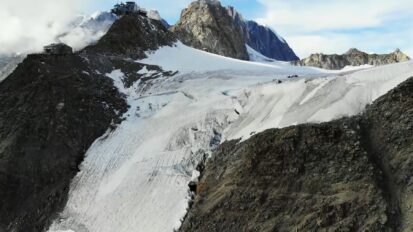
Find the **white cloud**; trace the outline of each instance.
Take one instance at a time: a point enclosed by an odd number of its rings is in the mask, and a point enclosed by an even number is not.
[[[299,52],[299,54],[309,54],[317,52],[318,53],[332,54],[335,53],[342,53],[346,51],[350,47],[352,47],[350,40],[344,37],[337,35],[322,36],[320,35],[306,35],[300,36],[291,36],[288,41],[290,46],[293,47],[294,50]]]
[[[16,1],[6,0],[0,0],[0,27],[1,31],[0,36],[0,54],[5,53],[12,53],[17,52],[22,53],[36,51],[40,50],[44,45],[53,42],[55,36],[64,30],[65,25],[74,17],[80,8],[80,4],[84,4],[88,1],[82,0],[20,0]]]
[[[392,1],[384,0],[336,0],[332,1],[326,0],[316,0],[312,1],[292,0],[287,1],[283,0],[258,0],[267,10],[264,16],[258,20],[264,23],[274,23],[281,27],[286,27],[295,26],[294,30],[299,30],[303,32],[310,31],[328,29],[349,29],[371,27],[379,26],[390,17],[392,13],[409,12],[413,9],[413,1],[409,0],[396,0]]]
[[[413,36],[409,36],[408,33],[403,32],[397,33],[378,33],[375,32],[371,33],[359,33],[354,35],[335,33],[324,33],[319,35],[315,34],[305,35],[295,35],[287,37],[290,45],[299,55],[301,57],[306,57],[310,54],[314,53],[337,54],[341,54],[345,52],[350,48],[357,48],[369,53],[388,53],[393,51],[398,48],[402,49],[402,51],[412,57],[413,53],[413,46],[410,42],[413,38]]]
[[[300,0],[258,0],[266,10],[262,17],[256,19],[259,23],[269,25],[277,30],[290,44],[300,57],[308,56],[311,53],[321,52],[330,53],[340,53],[345,51],[351,47],[356,47],[371,52],[387,52],[399,46],[402,50],[411,53],[413,47],[407,42],[413,39],[413,1],[409,0],[396,0],[392,1],[384,0],[333,0],[335,1],[321,0],[306,1]]]

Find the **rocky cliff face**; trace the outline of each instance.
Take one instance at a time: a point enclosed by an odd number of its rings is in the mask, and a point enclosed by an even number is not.
[[[237,27],[225,8],[221,6],[220,2],[215,0],[197,0],[189,5],[189,7],[183,10],[180,20],[172,29],[183,43],[189,46],[217,54],[239,59],[248,60],[248,55],[241,30]]]
[[[129,58],[131,54],[141,58],[145,51],[172,44],[175,39],[160,22],[134,15],[123,17],[116,22],[105,36],[96,44],[78,53],[62,55],[29,55],[10,76],[0,83],[0,156],[0,231],[41,231],[46,230],[51,221],[64,206],[67,200],[70,182],[79,170],[78,166],[82,161],[87,150],[95,140],[114,127],[122,120],[123,113],[127,111],[127,104],[124,98],[114,86],[113,81],[105,75],[116,69],[122,70],[126,76],[123,80],[125,86],[129,86],[139,79],[143,84],[146,80],[137,72],[144,67]],[[156,78],[162,71],[159,67],[145,65],[146,69],[152,71],[153,76],[144,78]]]
[[[260,25],[254,21],[250,20],[245,20],[233,7],[229,6],[227,9],[229,14],[233,19],[236,25],[241,28],[244,38],[246,44],[263,55],[269,58],[282,61],[295,61],[300,60],[285,40],[269,28],[264,26]]]
[[[213,53],[234,58],[248,60],[249,56],[245,46],[246,44],[266,57],[283,61],[295,61],[299,59],[295,54],[286,41],[270,29],[255,22],[246,20],[232,7],[225,8],[216,0],[199,0],[194,2],[186,9],[182,12],[180,21],[171,29],[184,44]]]
[[[368,54],[353,48],[346,53],[341,55],[334,54],[334,55],[317,54],[313,54],[309,57],[304,59],[300,61],[295,62],[296,65],[305,66],[312,66],[327,69],[338,70],[342,69],[347,66],[373,65],[374,66],[382,65],[401,62],[410,60],[410,58],[398,49],[394,53],[380,55],[376,54]]]
[[[409,231],[413,229],[413,213],[411,209],[412,189],[413,159],[411,155],[413,150],[413,79],[410,79],[369,106],[362,116],[347,118],[319,125],[303,125],[282,129],[267,130],[244,142],[233,141],[224,143],[207,164],[202,178],[196,188],[197,195],[180,231]]]

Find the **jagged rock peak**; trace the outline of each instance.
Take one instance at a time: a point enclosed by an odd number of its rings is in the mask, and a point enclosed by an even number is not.
[[[361,51],[356,48],[351,48],[344,54],[351,55],[366,54],[366,53]]]
[[[172,30],[184,44],[213,53],[239,59],[248,60],[248,55],[241,30],[236,25],[227,11],[218,0],[199,0],[191,3],[187,8],[182,11],[180,20],[172,29]]]
[[[369,54],[359,50],[355,48],[351,48],[345,53],[341,55],[334,54],[330,55],[323,54],[321,53],[313,54],[306,58],[300,61],[295,62],[294,64],[302,66],[312,66],[327,69],[338,70],[342,69],[347,66],[354,66],[369,65],[376,66],[407,61],[411,59],[409,57],[398,49],[394,52],[387,54]]]
[[[398,56],[400,60],[401,59],[410,60],[410,57],[408,56],[404,53],[398,48],[396,49],[395,50],[395,51],[391,53],[390,54]]]
[[[188,8],[183,9],[180,20],[172,29],[183,43],[187,45],[221,55],[241,59],[249,59],[249,55],[247,50],[246,45],[267,57],[284,61],[294,61],[299,59],[283,38],[282,38],[269,28],[252,21],[245,20],[241,14],[233,6],[223,7],[219,1],[215,0],[198,0],[191,3]]]
[[[208,4],[221,5],[220,1],[216,0],[199,0],[201,4]]]
[[[123,55],[130,56],[134,58],[141,58],[145,57],[145,51],[151,50],[155,50],[161,46],[170,46],[177,40],[173,33],[169,31],[161,21],[138,15],[133,14],[131,15],[126,15],[119,18],[112,26],[106,34],[94,45],[88,47],[84,50],[95,52],[114,55]]]

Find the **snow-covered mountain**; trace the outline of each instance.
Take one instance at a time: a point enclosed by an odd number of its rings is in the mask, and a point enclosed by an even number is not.
[[[391,53],[387,54],[370,54],[366,53],[354,48],[352,48],[345,53],[340,55],[334,54],[330,55],[318,53],[317,54],[313,54],[306,58],[292,63],[302,66],[310,66],[333,70],[339,70],[347,67],[372,66],[376,66],[389,64],[394,63],[409,61],[410,59],[409,57],[398,49]]]
[[[76,22],[74,28],[98,28],[93,22],[107,22],[99,31],[108,30],[99,40],[75,54],[30,54],[7,79],[0,83],[0,153],[0,205],[6,206],[0,208],[0,230],[21,231],[80,232],[131,231],[158,232],[178,230],[194,196],[187,184],[199,178],[202,165],[223,142],[234,139],[244,141],[269,128],[282,128],[299,124],[324,122],[361,113],[365,107],[413,75],[413,61],[350,71],[330,71],[312,67],[302,67],[279,61],[263,62],[243,61],[206,52],[185,45],[159,21],[136,14],[125,15],[113,22],[110,15],[105,14],[100,20],[98,16]],[[247,51],[261,61],[266,61],[265,56],[261,56],[251,48]],[[347,197],[340,195],[340,187],[335,197]],[[70,38],[69,33],[60,38]]]

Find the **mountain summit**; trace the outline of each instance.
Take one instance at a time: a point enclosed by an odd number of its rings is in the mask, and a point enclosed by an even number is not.
[[[171,45],[176,41],[176,37],[169,31],[161,21],[148,18],[137,15],[125,15],[115,22],[106,34],[94,45],[87,47],[86,50],[108,54],[127,55],[137,58],[141,58],[145,57],[144,51],[149,50],[155,50],[160,46]]]
[[[182,11],[180,20],[172,29],[183,43],[190,46],[213,53],[221,55],[244,60],[248,60],[249,58],[245,45],[242,32],[237,26],[226,10],[219,1],[211,0],[199,0],[191,3],[187,8]]]
[[[223,7],[219,1],[213,0],[199,0],[190,4],[188,8],[184,9],[182,13],[179,21],[172,29],[184,44],[213,53],[234,58],[246,60],[250,59],[246,45],[250,47],[268,58],[284,61],[294,61],[299,59],[283,38],[278,35],[272,30],[253,21],[245,20],[240,13],[235,10],[233,6]]]

